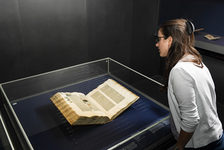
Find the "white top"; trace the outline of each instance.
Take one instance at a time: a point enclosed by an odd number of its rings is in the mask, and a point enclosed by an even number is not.
[[[203,68],[197,66],[192,62],[186,62],[182,59],[173,67],[171,71],[169,76],[168,87],[168,100],[170,109],[174,124],[178,133],[180,133],[180,129],[181,129],[187,132],[194,132],[193,136],[187,144],[186,147],[198,148],[206,145],[221,138],[223,130],[222,125],[218,117],[216,105],[216,98],[215,87],[212,78],[208,69],[204,64]],[[187,55],[189,56],[194,57],[191,55]]]

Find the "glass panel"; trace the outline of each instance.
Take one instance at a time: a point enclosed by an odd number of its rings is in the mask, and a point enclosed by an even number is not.
[[[16,80],[12,82],[7,83],[3,83],[2,86],[9,100],[12,101],[18,100],[18,99],[34,95],[44,92],[67,86],[79,82],[102,75],[107,73],[107,68],[108,66],[107,59],[103,59],[103,60],[96,61],[79,65],[66,68],[46,73],[31,77],[25,78],[20,80]]]
[[[5,128],[4,121],[3,121],[1,113],[0,114],[0,149],[3,150],[12,150],[9,140],[7,136],[7,132]]]
[[[128,67],[112,59],[110,59],[109,64],[109,71],[110,75],[116,78],[122,82],[124,82],[130,86],[141,92],[157,101],[162,104],[166,106],[168,106],[167,101],[167,96],[165,91],[163,88],[163,84],[162,84],[151,78],[145,76],[140,73],[135,71]]]

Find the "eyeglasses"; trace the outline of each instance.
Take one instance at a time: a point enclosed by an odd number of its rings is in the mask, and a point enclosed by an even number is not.
[[[162,38],[166,38],[164,36],[162,37],[156,36],[155,34],[154,39],[155,37],[155,42],[158,43],[161,39]]]

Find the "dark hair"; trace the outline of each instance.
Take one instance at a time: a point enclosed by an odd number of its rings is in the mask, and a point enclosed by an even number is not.
[[[166,22],[159,27],[159,29],[166,39],[167,38],[170,36],[173,38],[171,46],[169,49],[166,59],[165,82],[166,80],[165,87],[167,87],[168,82],[169,74],[171,70],[184,55],[185,54],[187,53],[193,55],[195,59],[192,61],[198,66],[203,67],[202,60],[202,58],[200,54],[194,47],[194,28],[193,23],[185,19],[173,19],[175,20],[170,20]]]

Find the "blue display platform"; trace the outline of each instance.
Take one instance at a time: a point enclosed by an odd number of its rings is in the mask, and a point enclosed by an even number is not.
[[[86,94],[108,79],[113,77],[106,75],[91,79],[58,89],[29,97],[12,102],[13,108],[34,149],[37,150],[45,150],[43,149],[52,150],[71,150],[75,149],[86,150],[115,149],[128,149],[132,146],[132,149],[142,149],[159,140],[165,135],[170,133],[168,119],[169,115],[169,111],[165,109],[140,93],[129,87],[114,79],[140,97],[138,101],[137,101],[110,123],[99,125],[73,126],[69,124],[50,100],[50,97],[57,92],[81,92]]]

